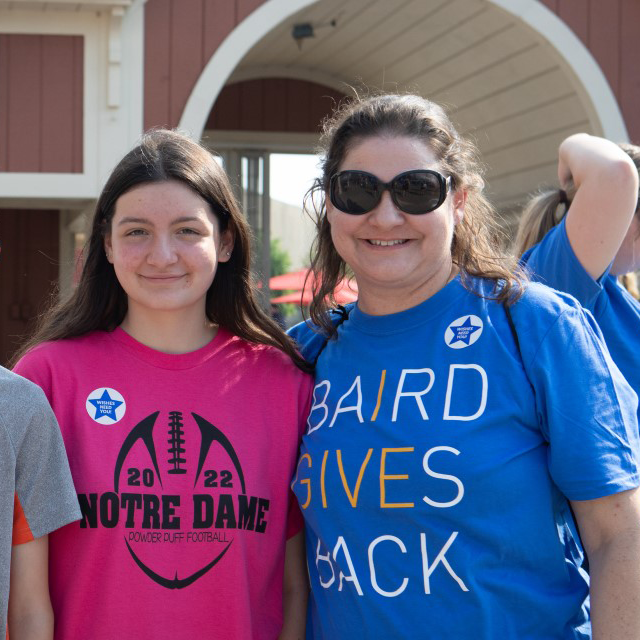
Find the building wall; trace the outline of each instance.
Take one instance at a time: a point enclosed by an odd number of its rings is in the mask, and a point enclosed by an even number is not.
[[[293,205],[272,199],[270,205],[270,217],[271,237],[280,239],[281,247],[287,251],[291,260],[291,270],[296,270],[308,266],[310,262],[310,248],[315,235],[315,225],[309,216],[305,214],[300,206]]]
[[[2,242],[2,255],[0,273],[0,364],[6,365],[11,356],[33,327],[35,317],[44,310],[49,302],[53,287],[58,278],[59,248],[58,238],[59,212],[54,210],[0,209],[0,238]]]
[[[83,168],[83,38],[79,36],[12,34],[0,34],[0,172],[82,173]]]
[[[572,30],[590,51],[604,72],[620,106],[632,142],[640,143],[640,67],[640,38],[638,34],[640,27],[640,2],[636,0],[558,0],[542,0],[543,4],[556,13]]]
[[[282,132],[303,132],[318,133],[321,120],[332,112],[332,107],[344,97],[342,93],[315,83],[295,79],[277,78],[266,78],[241,82],[226,86],[219,95],[206,125],[206,129]]]
[[[144,122],[145,129],[154,126],[177,126],[189,96],[203,68],[227,35],[256,8],[263,4],[266,0],[148,0],[145,6],[145,85]]]

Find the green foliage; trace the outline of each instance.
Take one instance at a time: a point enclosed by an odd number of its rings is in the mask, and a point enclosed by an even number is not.
[[[270,256],[271,260],[270,265],[270,277],[287,273],[291,267],[291,259],[287,251],[281,247],[280,238],[271,238],[270,243]]]
[[[270,239],[270,277],[286,273],[291,270],[291,259],[287,251],[281,247],[280,240],[278,237]],[[293,304],[280,304],[279,307],[285,318],[295,316],[298,311],[298,307]],[[272,296],[288,293],[288,291],[279,291],[277,292],[272,292]]]

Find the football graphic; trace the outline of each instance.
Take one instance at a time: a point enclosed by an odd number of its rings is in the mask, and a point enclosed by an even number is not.
[[[259,509],[260,499],[246,496],[245,479],[240,461],[230,441],[220,429],[199,414],[173,410],[166,412],[157,411],[142,419],[125,438],[116,460],[114,471],[114,492],[119,501],[120,520],[124,520],[124,541],[133,561],[153,581],[166,588],[180,589],[188,586],[209,572],[228,552],[239,529],[259,531],[264,525],[264,505]]]

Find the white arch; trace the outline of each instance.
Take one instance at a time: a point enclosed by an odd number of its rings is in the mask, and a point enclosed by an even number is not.
[[[611,88],[601,68],[587,48],[565,22],[538,0],[489,0],[494,4],[517,17],[548,41],[565,61],[579,81],[579,89],[590,102],[602,128],[603,136],[615,141],[628,141],[628,132],[620,108]]]
[[[489,0],[495,5],[520,19],[549,42],[566,63],[578,80],[578,89],[589,102],[600,125],[604,136],[617,141],[628,141],[628,132],[617,101],[602,70],[590,52],[569,27],[561,19],[538,0]],[[179,126],[197,136],[201,136],[208,117],[215,100],[240,61],[256,42],[288,17],[320,0],[268,0],[253,12],[231,32],[216,51],[203,70],[186,104]],[[328,86],[338,88],[338,79],[326,77]],[[296,72],[290,72],[293,78]]]
[[[202,135],[207,119],[215,100],[240,61],[257,41],[290,16],[318,1],[319,0],[268,0],[255,10],[228,35],[204,68],[188,100],[179,123],[179,128],[185,130],[198,137]]]

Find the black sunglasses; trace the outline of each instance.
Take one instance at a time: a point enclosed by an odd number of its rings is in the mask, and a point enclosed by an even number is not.
[[[380,202],[384,191],[388,190],[395,205],[405,213],[415,215],[428,213],[441,206],[452,186],[451,176],[445,177],[435,170],[412,170],[401,173],[387,183],[367,172],[352,170],[346,170],[333,175],[330,181],[329,196],[333,205],[342,212],[353,215],[361,215],[372,211]]]

